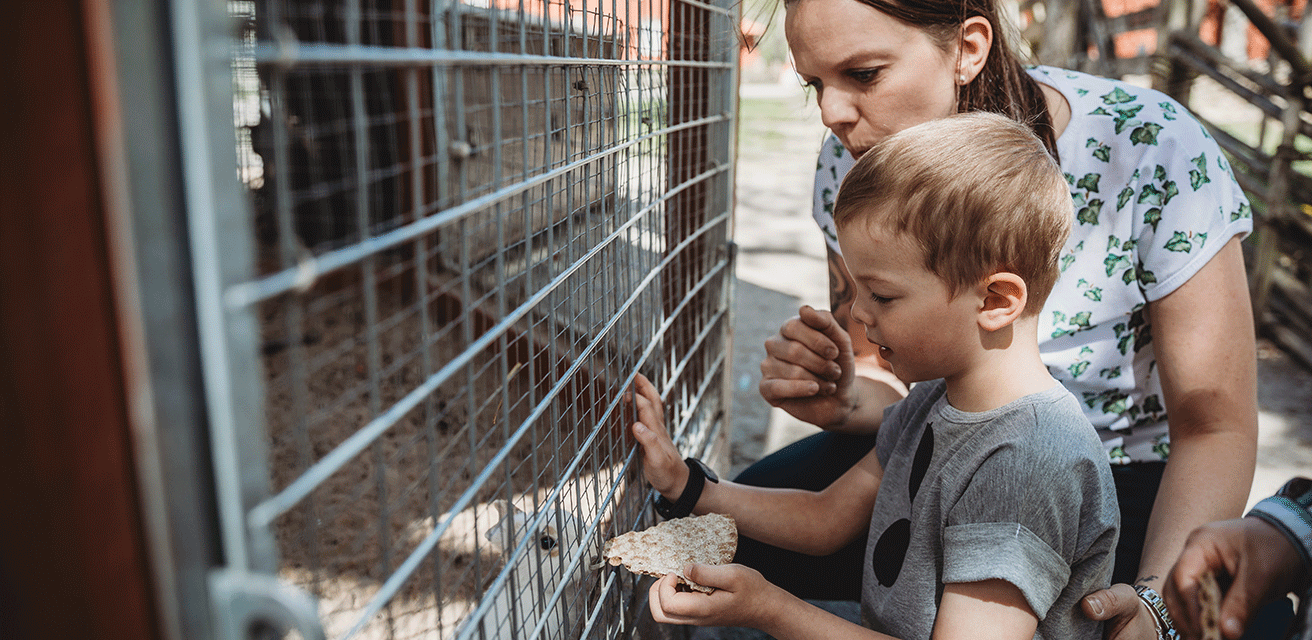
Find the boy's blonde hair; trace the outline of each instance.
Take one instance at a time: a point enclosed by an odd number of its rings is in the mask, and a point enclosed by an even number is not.
[[[1059,276],[1058,260],[1073,221],[1073,204],[1066,180],[1040,140],[1024,125],[993,113],[973,112],[931,121],[891,135],[864,154],[844,179],[834,206],[834,221],[839,230],[859,221],[909,235],[921,248],[926,268],[944,281],[954,296],[999,271],[1019,275],[1027,284],[1029,300],[1023,315],[1038,314]]]

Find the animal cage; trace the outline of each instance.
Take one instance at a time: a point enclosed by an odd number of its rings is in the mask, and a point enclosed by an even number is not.
[[[722,456],[727,441],[733,248],[730,231],[738,49],[736,4],[725,0],[229,0],[223,12],[179,0],[172,5],[188,209],[225,569],[212,582],[220,627],[238,636],[257,628],[295,628],[303,638],[613,638],[634,636],[645,592],[630,574],[597,563],[602,542],[613,535],[652,524],[650,497],[629,430],[634,411],[621,397],[640,371],[661,389],[674,441],[689,455]]]

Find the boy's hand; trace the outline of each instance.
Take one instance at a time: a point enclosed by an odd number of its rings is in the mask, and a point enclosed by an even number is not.
[[[678,578],[672,573],[654,583],[649,592],[650,608],[655,621],[665,623],[705,626],[740,626],[760,628],[768,625],[769,616],[780,607],[775,603],[782,590],[765,580],[758,571],[738,564],[713,566],[693,564],[685,568],[686,575],[696,583],[717,589],[713,593],[677,592]]]
[[[632,427],[632,431],[643,451],[642,463],[644,473],[654,489],[667,499],[673,501],[680,496],[688,479],[689,471],[673,442],[664,424],[663,406],[659,393],[651,382],[641,374],[637,374],[633,391],[630,397],[636,405],[638,420]]]
[[[796,418],[823,428],[830,428],[844,424],[855,409],[856,401],[853,386],[855,375],[855,360],[851,339],[830,312],[802,306],[798,315],[787,321],[776,334],[765,341],[766,357],[761,364],[762,379],[758,386],[760,394],[769,404],[783,409]]]

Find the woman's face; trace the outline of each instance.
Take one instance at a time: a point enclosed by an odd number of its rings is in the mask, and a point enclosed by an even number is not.
[[[957,112],[957,63],[955,51],[944,51],[923,30],[907,25],[857,0],[798,0],[787,9],[785,31],[799,76],[816,91],[823,122],[854,156],[859,156],[885,137],[909,127]]]

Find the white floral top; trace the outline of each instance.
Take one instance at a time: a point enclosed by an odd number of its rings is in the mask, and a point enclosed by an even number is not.
[[[1071,105],[1073,118],[1057,142],[1061,164],[1074,198],[1076,222],[1061,259],[1062,277],[1040,316],[1040,347],[1049,371],[1079,398],[1090,420],[1098,430],[1113,464],[1167,459],[1170,440],[1149,325],[1143,313],[1147,303],[1166,296],[1195,274],[1233,237],[1246,235],[1252,227],[1250,206],[1213,138],[1180,104],[1160,92],[1086,74],[1048,67],[1031,68],[1033,78],[1058,90]],[[832,218],[833,199],[840,181],[855,162],[832,134],[824,142],[817,167],[813,212],[831,250],[840,253]]]

